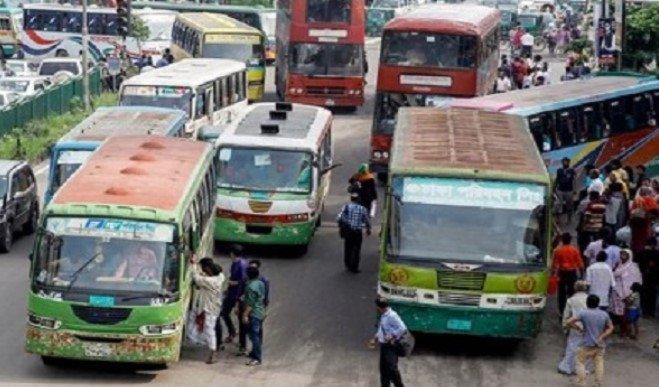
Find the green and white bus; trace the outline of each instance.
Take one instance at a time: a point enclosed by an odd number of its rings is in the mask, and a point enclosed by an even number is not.
[[[216,143],[218,150],[218,181],[215,240],[262,244],[287,245],[297,246],[304,252],[320,222],[321,215],[329,188],[333,163],[333,152],[331,132],[332,114],[326,109],[306,105],[283,103],[261,103],[250,105],[243,114],[221,133]]]
[[[550,237],[550,178],[523,118],[500,113],[463,109],[402,108],[399,112],[390,167],[389,185],[382,232],[378,295],[389,300],[410,329],[414,331],[514,338],[533,338],[540,330],[549,277]]]
[[[45,209],[32,254],[26,337],[26,351],[42,356],[47,365],[57,358],[164,364],[179,360],[183,327],[191,296],[191,277],[188,263],[192,253],[201,258],[212,252],[213,216],[215,185],[214,149],[210,144],[178,138],[151,136],[118,136],[107,139],[87,161],[59,190]]]

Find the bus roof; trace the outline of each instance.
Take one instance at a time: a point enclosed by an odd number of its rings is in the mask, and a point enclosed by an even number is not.
[[[182,110],[136,106],[122,106],[120,107],[100,107],[84,120],[65,135],[60,141],[102,141],[111,136],[121,135],[140,134],[148,135],[153,134],[168,135],[184,127],[187,119],[185,114]]]
[[[217,13],[199,12],[188,12],[186,13],[179,13],[178,18],[183,21],[195,26],[205,33],[226,33],[241,32],[262,35],[261,31],[226,15]]]
[[[217,145],[229,145],[259,147],[268,147],[313,150],[317,148],[323,133],[328,127],[327,123],[332,120],[332,114],[326,109],[319,107],[301,104],[271,103],[256,103],[245,108],[239,118],[225,130],[221,133],[217,141]],[[279,111],[280,117],[271,117],[271,112]],[[283,111],[287,106],[291,107],[291,111]]]
[[[500,21],[500,12],[493,8],[483,6],[467,4],[433,4],[422,6],[408,13],[389,21],[384,27],[385,31],[393,30],[408,31],[408,30],[449,33],[481,35],[487,32],[497,25]]]
[[[205,4],[187,3],[178,3],[154,1],[135,1],[130,4],[135,8],[145,9],[146,8],[175,10],[181,12],[211,12],[222,13],[222,11],[229,11],[249,13],[260,13],[266,11],[272,11],[272,8],[262,8],[246,6],[234,5]]]
[[[88,160],[60,189],[53,200],[52,204],[88,204],[106,206],[131,206],[166,211],[175,211],[182,200],[185,191],[197,177],[196,171],[211,151],[211,147],[208,143],[179,138],[147,136],[119,136],[108,138]]]
[[[556,110],[586,103],[595,102],[601,99],[627,95],[649,90],[659,90],[659,81],[650,77],[643,77],[606,76],[604,77],[594,77],[582,80],[576,80],[553,84],[536,88],[524,89],[506,93],[489,95],[470,99],[452,101],[451,106],[456,107],[512,112],[523,115],[531,115],[550,110]]]
[[[244,63],[228,59],[190,58],[134,76],[122,82],[122,86],[163,86],[194,87],[214,80],[219,76],[233,73],[245,70],[246,66]]]
[[[522,117],[501,113],[470,109],[448,108],[416,108],[401,108],[398,113],[390,168],[392,173],[409,173],[414,174],[443,173],[472,178],[478,178],[530,180],[546,183],[549,179],[544,163],[529,133],[526,122]]]
[[[25,4],[21,7],[25,10],[33,9],[34,10],[59,10],[69,12],[82,12],[82,6],[73,6],[69,4],[43,3],[33,3],[31,4]],[[89,7],[87,12],[94,13],[107,13],[116,14],[116,8],[98,7]]]

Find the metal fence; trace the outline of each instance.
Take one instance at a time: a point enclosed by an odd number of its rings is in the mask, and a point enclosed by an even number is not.
[[[82,101],[82,77],[77,77],[49,88],[32,96],[27,97],[0,109],[0,136],[5,135],[15,128],[24,126],[32,120],[42,119],[54,114],[62,114],[71,111],[73,107],[71,102],[74,97],[78,97]],[[101,82],[100,71],[95,70],[90,72],[90,91],[91,95],[98,95],[101,91]]]

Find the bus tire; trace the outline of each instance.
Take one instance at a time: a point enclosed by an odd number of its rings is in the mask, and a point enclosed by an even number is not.
[[[293,254],[298,257],[300,257],[305,256],[308,251],[309,244],[305,244],[303,245],[298,245],[293,247]]]
[[[69,56],[68,52],[64,49],[57,49],[55,53],[55,57],[69,57]]]
[[[11,249],[13,242],[13,237],[12,224],[10,220],[7,220],[4,227],[2,228],[2,232],[0,236],[0,253],[8,253]]]
[[[315,227],[316,229],[320,227],[322,223],[322,213],[323,209],[322,208],[320,213],[319,213],[315,223]]]
[[[58,366],[58,359],[56,358],[55,357],[42,355],[41,358],[42,362],[45,366],[52,367]]]

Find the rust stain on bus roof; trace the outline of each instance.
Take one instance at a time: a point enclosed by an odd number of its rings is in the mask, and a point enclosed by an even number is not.
[[[504,170],[515,173],[536,174],[546,173],[544,164],[529,133],[524,118],[508,114],[468,109],[448,108],[400,108],[398,115],[398,123],[395,134],[392,169],[428,167],[484,170]]]
[[[103,143],[84,165],[60,189],[52,202],[58,204],[76,203],[139,206],[171,211],[175,209],[182,196],[194,177],[194,170],[203,158],[210,144],[178,138],[146,136],[116,136]]]
[[[457,33],[461,35],[467,34],[480,35],[488,32],[500,22],[500,12],[496,9],[479,5],[467,4],[429,4],[417,8],[411,12],[395,18],[388,22],[384,27],[385,31],[393,30],[400,31],[422,31],[442,33]]]

